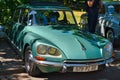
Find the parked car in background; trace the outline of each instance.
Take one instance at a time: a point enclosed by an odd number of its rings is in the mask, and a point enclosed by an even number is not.
[[[63,6],[56,2],[43,2],[35,3],[35,2],[29,5],[22,5],[17,8],[14,13],[13,18],[8,27],[9,30],[7,31],[8,39],[20,52],[21,55],[25,63],[25,68],[29,75],[36,76],[42,74],[40,73],[60,72],[85,72],[96,71],[105,69],[106,65],[107,64],[111,63],[113,60],[112,56],[113,50],[113,48],[111,42],[104,38],[88,32],[82,32],[78,27],[73,12],[70,8]]]
[[[0,38],[5,38],[6,37],[5,26],[1,25],[0,26]]]
[[[113,2],[103,2],[103,6],[100,13],[99,18],[98,24],[96,32],[103,36],[104,36],[110,40],[114,45],[120,45],[120,2],[115,2],[117,1]]]
[[[120,45],[120,2],[117,1],[111,2],[112,1],[108,2],[103,1],[103,6],[101,10],[100,11],[98,20],[98,24],[96,28],[96,34],[103,36],[108,39],[112,42],[114,46]],[[80,26],[81,26],[83,30],[87,30],[87,13],[83,14],[81,17]]]

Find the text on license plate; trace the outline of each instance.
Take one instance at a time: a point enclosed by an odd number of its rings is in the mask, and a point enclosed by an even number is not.
[[[91,65],[89,66],[83,66],[77,67],[73,67],[73,72],[87,72],[94,71],[98,70],[98,65]]]

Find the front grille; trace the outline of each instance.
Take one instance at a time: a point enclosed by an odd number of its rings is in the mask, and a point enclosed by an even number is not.
[[[88,64],[93,63],[100,62],[104,61],[104,59],[100,59],[88,60],[72,60],[68,59],[63,61],[65,62],[63,63],[68,64],[83,64],[90,63]]]

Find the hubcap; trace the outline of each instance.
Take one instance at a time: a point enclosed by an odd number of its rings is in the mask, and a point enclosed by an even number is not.
[[[32,63],[31,62],[32,54],[29,52],[25,54],[25,66],[28,72],[30,70]]]

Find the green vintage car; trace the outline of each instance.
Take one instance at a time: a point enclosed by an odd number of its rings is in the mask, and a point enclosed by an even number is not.
[[[28,74],[32,76],[36,76],[42,73],[59,72],[85,72],[96,71],[100,70],[105,69],[106,65],[113,61],[112,55],[113,51],[113,48],[111,42],[110,42],[106,39],[100,36],[86,32],[81,31],[78,27],[73,12],[70,8],[63,6],[54,2],[50,3],[41,2],[39,3],[34,3],[27,5],[22,5],[17,8],[14,13],[13,18],[8,28],[9,29],[7,32],[8,38],[15,47],[19,50],[22,57],[25,63],[25,67]]]

